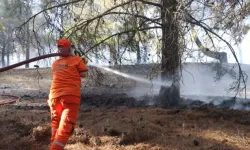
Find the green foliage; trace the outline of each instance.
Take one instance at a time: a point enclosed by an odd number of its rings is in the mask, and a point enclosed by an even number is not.
[[[4,31],[5,29],[3,24],[1,22],[0,24],[0,31]]]

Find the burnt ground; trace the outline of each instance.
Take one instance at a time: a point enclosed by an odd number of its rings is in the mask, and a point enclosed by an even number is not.
[[[189,107],[163,109],[154,107],[151,103],[158,97],[149,96],[145,96],[134,98],[128,94],[132,87],[124,86],[99,86],[89,83],[84,83],[82,91],[82,101],[77,126],[65,149],[68,150],[89,150],[95,149],[112,150],[116,149],[123,150],[167,149],[168,150],[199,150],[203,149],[222,150],[228,150],[249,149],[250,145],[250,112],[245,110],[234,110],[224,107],[232,105],[232,102],[226,105],[222,102],[221,108],[215,107],[212,103],[208,104],[198,101],[189,101]],[[43,150],[48,149],[50,134],[50,118],[49,109],[46,103],[50,79],[41,79],[39,84],[31,77],[35,75],[29,71],[25,71],[16,76],[12,73],[1,74],[0,79],[0,93],[10,93],[21,97],[20,101],[13,104],[5,105],[0,105],[0,149],[19,150]]]

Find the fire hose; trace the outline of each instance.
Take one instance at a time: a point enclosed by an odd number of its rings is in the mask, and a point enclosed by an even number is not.
[[[6,67],[0,68],[0,72],[2,72],[13,69],[14,68],[21,66],[25,64],[33,62],[39,60],[51,57],[60,56],[67,56],[67,54],[59,53],[51,53],[53,54],[49,54],[40,56],[30,59],[14,64]]]
[[[6,101],[0,102],[0,105],[9,104],[14,103],[19,100],[20,100],[20,97],[18,96],[6,94],[0,94],[0,96],[6,96],[14,98]]]
[[[58,53],[51,53],[53,54],[49,54],[40,56],[30,59],[14,64],[6,67],[0,68],[0,72],[2,72],[7,71],[12,69],[23,65],[29,63],[43,59],[51,57],[59,56],[63,56],[64,57],[69,55],[70,54]],[[9,100],[4,102],[0,102],[0,105],[7,104],[9,104],[14,103],[20,99],[20,97],[14,95],[4,94],[0,94],[0,96],[7,96],[15,98],[15,100]],[[85,65],[86,64],[88,63],[88,59],[87,59],[88,57],[86,55],[82,54],[78,51],[74,50],[76,56],[77,55],[81,57],[84,61]]]

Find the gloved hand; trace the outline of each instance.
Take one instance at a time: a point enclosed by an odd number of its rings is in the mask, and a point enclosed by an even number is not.
[[[82,61],[85,62],[83,63],[87,65],[88,63],[88,58],[87,58],[84,56],[80,57],[82,58]]]

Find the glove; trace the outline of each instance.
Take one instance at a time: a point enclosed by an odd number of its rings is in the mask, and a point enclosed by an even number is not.
[[[87,65],[88,63],[88,59],[84,56],[80,57],[82,58],[83,63]]]

